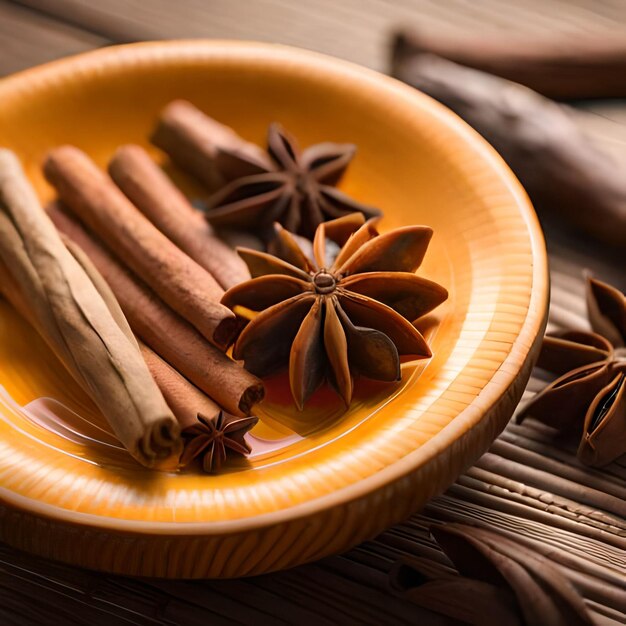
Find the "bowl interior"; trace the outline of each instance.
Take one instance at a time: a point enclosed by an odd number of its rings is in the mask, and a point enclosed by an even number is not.
[[[269,400],[260,407],[261,422],[252,433],[253,455],[219,476],[206,476],[193,471],[167,474],[144,471],[118,449],[98,411],[58,364],[43,342],[4,302],[0,304],[0,465],[5,489],[69,511],[117,519],[156,522],[199,522],[238,519],[292,507],[355,484],[412,455],[436,437],[463,413],[463,429],[475,424],[516,375],[545,315],[545,259],[538,227],[525,196],[497,155],[449,112],[422,95],[377,74],[315,55],[271,46],[205,43],[186,46],[137,47],[106,51],[32,71],[0,83],[0,143],[17,152],[44,203],[54,195],[41,176],[40,165],[47,150],[63,142],[78,145],[104,167],[117,146],[131,141],[145,145],[159,110],[173,98],[186,98],[251,141],[263,144],[268,123],[278,121],[297,136],[302,146],[325,140],[356,143],[358,152],[339,188],[385,212],[382,229],[417,223],[433,226],[435,234],[419,274],[445,285],[451,298],[421,325],[435,353],[430,361],[404,363],[402,382],[392,386],[358,382],[354,403],[345,414],[329,393],[321,392],[306,412],[297,413],[280,379],[269,382]],[[503,368],[521,334],[527,346],[516,361]],[[182,174],[172,174],[192,196],[204,193]]]

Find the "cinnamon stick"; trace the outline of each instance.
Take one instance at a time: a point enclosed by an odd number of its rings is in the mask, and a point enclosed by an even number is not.
[[[104,279],[97,271],[83,250],[73,241],[62,235],[66,247],[83,267],[107,305],[115,321],[132,343],[137,346],[153,378],[160,390],[167,404],[178,421],[185,443],[185,450],[180,457],[180,464],[185,465],[198,455],[198,448],[203,449],[203,442],[194,443],[195,439],[207,434],[202,421],[218,420],[222,410],[218,405],[142,342],[137,340],[124,316],[120,306],[109,286]],[[244,420],[258,418],[240,418]],[[234,420],[240,419],[234,416]]]
[[[43,210],[16,157],[9,150],[0,150],[0,257],[4,271],[10,278],[2,281],[2,290],[35,327],[75,379],[91,397],[110,424],[117,437],[134,458],[147,467],[169,468],[176,466],[181,450],[180,429],[152,378],[136,346],[118,325],[88,274],[63,243],[52,223]]]
[[[438,100],[449,107],[485,137],[503,157],[518,177],[538,210],[554,214],[565,224],[569,223],[601,241],[623,248],[626,241],[626,175],[609,154],[602,151],[579,131],[567,108],[543,97],[520,85],[426,54],[406,54],[396,49],[394,75]]]
[[[247,142],[231,129],[209,117],[189,102],[182,100],[175,100],[165,107],[160,116],[156,127],[150,139],[153,144],[166,152],[173,162],[212,189],[216,189],[233,179],[273,169],[271,161],[267,153],[253,143]]]
[[[162,170],[150,157],[144,149],[136,145],[127,145],[118,149],[109,165],[109,174],[124,193],[137,208],[163,233],[216,279],[224,290],[251,278],[246,265],[236,252],[215,235],[212,228],[199,211],[193,208],[181,191],[176,187]]]
[[[190,324],[159,299],[157,295],[123,266],[113,255],[78,223],[56,204],[47,206],[48,213],[58,229],[78,245],[88,256],[111,288],[133,330],[149,347],[227,411],[235,416],[249,415],[253,406],[262,400],[264,393],[262,382],[213,346]]]
[[[233,339],[237,329],[237,322],[234,314],[219,302],[224,292],[214,278],[174,244],[137,210],[105,173],[100,170],[82,151],[70,146],[64,146],[50,152],[44,166],[44,173],[63,201],[92,232],[96,232],[115,254],[158,293],[163,300],[192,324],[208,339],[220,348],[226,347]]]
[[[68,249],[83,267],[102,297],[115,321],[130,341],[140,352],[152,376],[169,407],[178,421],[184,439],[184,449],[180,457],[180,465],[185,466],[200,455],[203,459],[202,466],[207,472],[219,471],[219,464],[213,464],[215,444],[219,446],[219,435],[213,434],[207,424],[219,424],[223,414],[220,407],[143,343],[137,341],[110,287],[98,272],[80,247],[66,236],[62,236]],[[256,424],[257,418],[243,417],[245,418],[231,417],[226,419],[242,421],[247,427],[247,420],[253,420]],[[250,451],[249,446],[243,444],[239,451],[247,455]]]
[[[176,417],[183,431],[195,425],[198,421],[198,413],[212,419],[221,411],[220,407],[143,343],[139,345],[144,359],[152,375],[163,395],[168,405]]]
[[[484,35],[459,37],[440,33],[432,34],[420,31],[396,34],[394,45],[395,54],[402,59],[409,55],[420,53],[431,53],[460,64],[493,74],[524,85],[548,97],[560,100],[577,99],[626,97],[626,38],[622,36],[576,36],[575,43],[570,35],[558,35],[552,32],[547,36],[527,35],[521,36]]]
[[[160,390],[167,404],[172,411],[178,422],[182,431],[196,424],[198,412],[208,417],[214,417],[221,410],[219,406],[162,359],[142,342],[138,342],[111,289],[106,281],[96,269],[80,246],[63,234],[62,239],[70,252],[82,266],[106,304],[113,318],[129,340],[140,352],[153,378]]]

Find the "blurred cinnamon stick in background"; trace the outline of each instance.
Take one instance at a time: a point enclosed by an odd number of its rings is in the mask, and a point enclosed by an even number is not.
[[[424,53],[431,53],[460,64],[493,74],[524,85],[548,97],[560,100],[599,98],[626,98],[626,36],[578,36],[561,33],[551,33],[547,36],[538,36],[532,34],[456,36],[418,31],[398,35],[394,46],[396,53],[402,56]]]
[[[432,54],[415,53],[399,38],[394,49],[392,72],[394,76],[426,93],[450,108],[486,138],[502,156],[520,180],[540,214],[553,214],[565,226],[574,226],[602,242],[623,248],[626,240],[626,163],[620,163],[607,151],[587,137],[578,127],[571,109],[544,97],[523,86],[483,72],[462,66]]]

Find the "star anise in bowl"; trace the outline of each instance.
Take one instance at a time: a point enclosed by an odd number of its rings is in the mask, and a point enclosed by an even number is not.
[[[352,144],[320,143],[301,151],[294,137],[277,124],[271,124],[268,133],[268,150],[273,166],[265,171],[235,179],[209,198],[206,205],[208,221],[217,228],[242,228],[263,232],[275,222],[279,222],[290,231],[312,239],[319,224],[354,212],[360,212],[369,217],[380,215],[379,210],[356,201],[336,188],[357,149]]]
[[[237,417],[221,411],[211,417],[199,414],[197,423],[183,430],[182,434],[185,446],[180,462],[183,467],[188,465],[195,459],[201,459],[203,470],[208,473],[218,473],[226,460],[229,453],[233,455],[247,456],[252,450],[244,438],[245,434],[258,423],[258,417]]]
[[[326,378],[348,405],[352,399],[353,377],[357,374],[380,381],[398,381],[400,377],[400,356],[409,355],[419,359],[432,356],[428,344],[412,322],[435,308],[447,298],[447,290],[440,285],[415,274],[423,259],[433,232],[427,226],[408,226],[379,235],[374,220],[365,221],[363,214],[354,213],[322,224],[317,228],[313,244],[313,258],[307,257],[289,232],[278,225],[274,248],[276,255],[249,249],[237,249],[249,267],[252,279],[230,289],[224,296],[222,302],[243,318],[251,318],[235,342],[232,357],[243,360],[246,368],[262,378],[288,365],[291,391],[296,404],[300,410]]]
[[[596,279],[587,278],[587,302],[588,316],[593,332],[571,330],[545,336],[537,366],[559,377],[534,397],[519,415],[518,422],[530,415],[560,432],[574,432],[581,437],[578,452],[579,459],[588,465],[603,466],[626,452],[626,298],[619,290]]]

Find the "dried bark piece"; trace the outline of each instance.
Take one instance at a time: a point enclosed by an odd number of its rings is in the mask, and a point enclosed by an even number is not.
[[[199,413],[211,418],[215,417],[222,409],[212,400],[148,347],[141,342],[139,346],[143,357],[153,377],[169,406],[179,422],[183,435],[185,430],[197,424]]]
[[[547,36],[527,35],[484,35],[463,37],[419,31],[397,34],[394,44],[395,54],[401,58],[414,54],[431,53],[452,61],[522,84],[544,95],[558,100],[598,98],[626,97],[626,89],[622,79],[626,70],[626,43],[622,36],[592,35],[576,36],[576,45],[572,45],[571,35],[560,36],[553,31]]]
[[[357,202],[334,187],[340,181],[356,150],[353,145],[326,143],[317,144],[301,151],[294,137],[277,124],[271,124],[268,133],[268,151],[274,163],[266,172],[236,179],[210,197],[207,202],[207,220],[216,227],[233,227],[267,231],[275,221],[281,223],[288,231],[312,238],[320,223],[356,212],[372,217],[381,214],[378,209]]]
[[[181,449],[180,428],[153,380],[136,344],[118,324],[90,277],[96,270],[84,270],[85,259],[77,260],[65,246],[53,225],[41,207],[15,156],[4,149],[0,153],[0,258],[5,270],[14,280],[1,283],[7,297],[16,302],[73,376],[98,406],[123,445],[139,462],[148,467],[170,468],[176,466]]]
[[[313,258],[308,258],[288,230],[276,225],[275,249],[283,258],[252,250],[239,249],[254,278],[227,291],[222,302],[249,322],[236,341],[233,350],[234,358],[243,360],[247,369],[259,376],[266,376],[288,364],[292,395],[298,408],[302,409],[312,394],[326,378],[348,406],[352,398],[354,373],[389,382],[400,380],[400,355],[428,358],[431,352],[426,342],[411,321],[433,309],[447,298],[447,290],[410,272],[420,265],[433,231],[421,226],[404,228],[382,235],[378,234],[371,220],[366,222],[363,214],[351,214],[319,225],[313,243]]]
[[[396,49],[393,71],[394,76],[430,95],[450,108],[486,138],[503,157],[518,177],[538,210],[552,213],[560,219],[580,229],[584,234],[622,249],[626,240],[626,178],[616,162],[583,135],[566,108],[541,96],[522,86],[451,62],[433,55],[413,53],[400,47]]]

